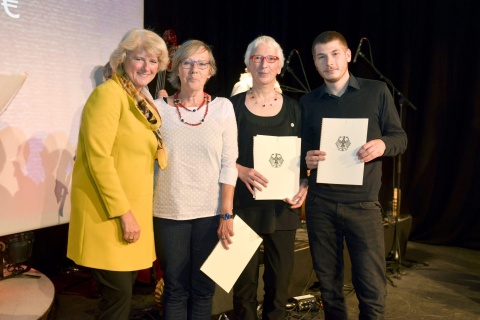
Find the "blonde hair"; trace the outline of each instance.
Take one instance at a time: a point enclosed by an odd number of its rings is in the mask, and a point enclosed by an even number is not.
[[[137,49],[138,48],[142,48],[148,53],[156,55],[158,59],[158,72],[165,70],[169,62],[168,50],[165,42],[159,35],[152,31],[144,29],[139,29],[135,28],[130,30],[125,34],[115,50],[111,54],[109,62],[113,73],[117,72],[118,68],[125,60],[128,53]]]

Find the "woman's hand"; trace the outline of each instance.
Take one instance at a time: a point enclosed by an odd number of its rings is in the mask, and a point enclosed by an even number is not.
[[[262,192],[262,187],[266,188],[268,183],[268,179],[267,179],[253,168],[248,168],[237,164],[238,176],[245,185],[252,195],[254,195],[254,188]]]
[[[312,150],[308,151],[305,158],[307,167],[309,170],[316,169],[318,166],[318,162],[320,161],[324,161],[326,158],[326,153],[325,151],[315,150]]]
[[[128,212],[121,216],[120,215],[121,224],[123,231],[123,239],[129,243],[133,243],[135,242],[139,239],[140,235],[141,229],[135,218],[135,217],[131,211],[129,210]]]
[[[308,179],[302,179],[300,182],[300,187],[298,192],[291,200],[288,198],[284,199],[284,203],[285,202],[290,204],[292,209],[298,208],[302,206],[307,194],[308,190]]]
[[[220,224],[218,229],[217,232],[218,237],[222,244],[224,248],[228,250],[229,246],[228,245],[233,243],[233,242],[231,238],[233,235],[234,237],[233,224],[234,219],[233,218],[226,220],[220,217]]]

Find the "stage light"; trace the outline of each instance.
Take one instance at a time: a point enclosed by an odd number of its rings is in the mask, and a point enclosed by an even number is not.
[[[30,260],[32,252],[34,239],[34,233],[30,231],[0,237],[0,280],[2,280],[28,271],[31,269]],[[4,272],[6,269],[7,273]]]

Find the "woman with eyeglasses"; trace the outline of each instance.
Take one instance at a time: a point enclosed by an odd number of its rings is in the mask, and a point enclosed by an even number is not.
[[[299,210],[307,194],[306,167],[302,165],[300,188],[297,194],[290,199],[276,200],[254,200],[253,195],[255,189],[259,191],[268,187],[268,179],[253,168],[253,137],[257,135],[282,136],[300,136],[301,124],[301,115],[297,101],[280,93],[275,89],[276,77],[280,73],[284,63],[284,56],[281,47],[271,36],[259,36],[248,45],[244,60],[248,71],[252,76],[252,87],[248,91],[229,97],[233,104],[237,120],[239,156],[237,161],[238,177],[234,200],[234,211],[255,231],[263,238],[264,292],[262,319],[285,319],[289,280],[293,267],[296,229],[300,227]],[[257,292],[260,258],[260,247],[250,261],[233,287],[233,295],[234,315],[236,320],[247,319],[257,319]]]
[[[226,249],[232,241],[233,231],[233,201],[234,189],[237,178],[236,160],[238,154],[236,120],[231,102],[226,98],[212,96],[203,90],[209,78],[216,74],[216,64],[210,47],[200,40],[190,40],[183,43],[175,53],[168,79],[178,91],[166,98],[156,100],[156,104],[163,119],[161,131],[162,138],[169,147],[169,166],[164,170],[156,170],[154,186],[154,227],[156,248],[164,278],[163,311],[163,319],[185,319],[204,320],[211,319],[212,301],[215,290],[215,283],[199,269],[220,240]]]

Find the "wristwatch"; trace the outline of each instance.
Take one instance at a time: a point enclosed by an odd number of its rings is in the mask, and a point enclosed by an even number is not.
[[[226,220],[232,219],[236,216],[235,215],[234,213],[223,213],[225,214],[220,214],[221,219]]]

